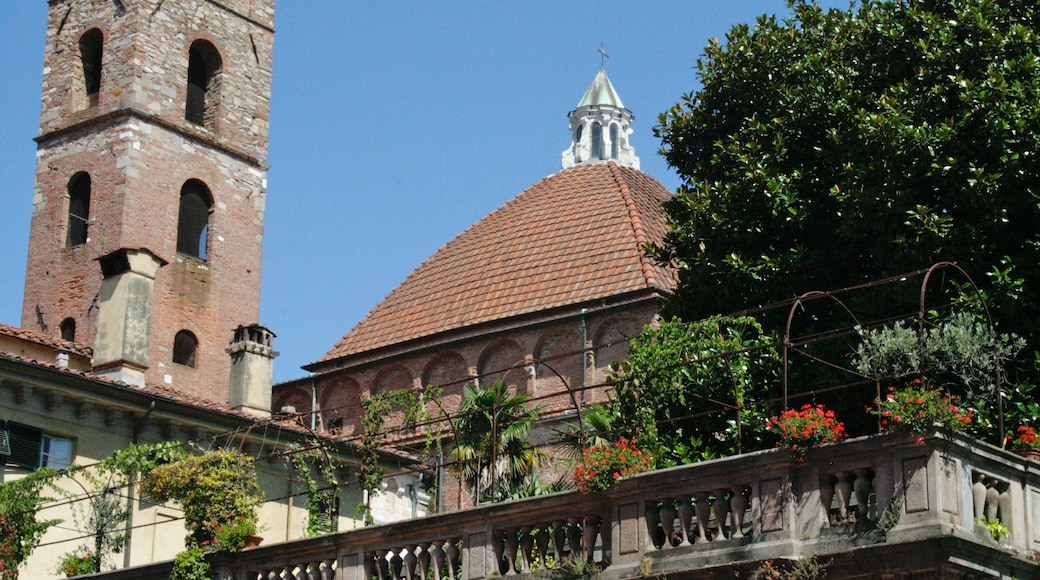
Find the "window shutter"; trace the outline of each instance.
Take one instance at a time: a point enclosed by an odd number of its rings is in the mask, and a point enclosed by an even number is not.
[[[9,423],[8,428],[11,451],[8,461],[8,465],[14,465],[31,470],[38,468],[40,459],[40,448],[42,432],[37,429],[15,423]]]

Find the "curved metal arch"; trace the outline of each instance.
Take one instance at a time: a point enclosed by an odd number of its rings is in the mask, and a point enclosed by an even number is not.
[[[796,298],[789,311],[784,333],[783,342],[783,362],[782,373],[783,407],[786,411],[788,407],[788,379],[789,351],[793,346],[791,339],[791,328],[796,310],[806,302],[820,298],[829,298],[839,305],[858,326],[860,322],[853,312],[849,309],[847,305],[831,293],[822,291],[811,291],[803,294]]]
[[[978,297],[986,317],[987,324],[991,330],[995,331],[993,320],[984,295],[971,276],[962,268],[954,262],[942,261],[934,264],[927,269],[922,280],[920,295],[920,303],[918,315],[918,321],[919,331],[923,333],[926,312],[925,306],[927,287],[933,272],[943,268],[952,268],[961,274],[972,287]],[[994,388],[996,395],[999,434],[1004,437],[1004,417],[1001,372],[1002,368],[999,356],[994,352],[994,362],[996,367]]]

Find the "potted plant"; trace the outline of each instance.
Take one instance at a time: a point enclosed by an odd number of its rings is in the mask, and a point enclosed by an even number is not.
[[[573,477],[579,492],[586,494],[605,489],[627,476],[638,473],[652,470],[654,462],[649,453],[637,446],[636,441],[621,437],[618,441],[591,447],[583,451],[582,463],[576,467]]]
[[[799,459],[803,459],[808,449],[840,440],[848,436],[843,423],[837,420],[833,411],[827,409],[821,404],[805,404],[798,410],[789,410],[766,421],[766,430],[774,432],[779,438],[778,447],[790,449]]]
[[[1013,452],[1024,457],[1035,460],[1040,459],[1040,441],[1033,427],[1024,425],[1018,427],[1016,431],[1017,436],[1007,435],[1005,439],[1005,445],[1009,442]]]
[[[162,501],[175,501],[182,507],[189,534],[186,540],[187,550],[178,555],[171,576],[175,580],[194,580],[208,577],[210,569],[204,553],[211,551],[235,552],[245,546],[247,537],[257,533],[258,509],[264,500],[263,491],[259,486],[252,458],[233,451],[215,451],[159,466],[149,472],[142,481],[142,491]]]
[[[892,391],[882,400],[878,400],[873,408],[868,409],[873,413],[880,416],[882,427],[893,432],[912,432],[921,433],[938,424],[943,427],[953,430],[962,430],[971,423],[973,413],[961,407],[957,396],[927,387],[921,379],[915,379],[906,387]]]
[[[84,548],[81,548],[65,554],[60,561],[57,571],[58,574],[63,574],[68,578],[88,574],[92,574],[96,572],[94,558],[92,554]]]

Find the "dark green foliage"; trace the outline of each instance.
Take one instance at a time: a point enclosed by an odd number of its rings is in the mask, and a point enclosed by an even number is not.
[[[501,379],[491,385],[485,386],[465,385],[457,417],[453,422],[453,430],[458,439],[449,454],[453,472],[463,480],[472,492],[474,502],[501,501],[531,486],[535,468],[543,459],[544,453],[528,444],[527,438],[541,412],[540,408],[528,408],[529,395],[523,394],[510,394],[508,385]]]
[[[143,479],[141,485],[142,491],[161,501],[176,501],[184,511],[185,524],[190,533],[186,541],[188,547],[218,546],[222,530],[232,531],[238,536],[255,533],[258,519],[257,511],[264,501],[264,494],[258,483],[252,458],[233,451],[214,451],[198,456],[193,456],[153,468]],[[237,550],[243,546],[239,545],[219,545],[221,549]]]
[[[780,366],[771,337],[764,335],[761,327],[752,317],[714,318],[692,323],[675,320],[663,321],[658,328],[649,327],[633,341],[629,360],[618,364],[613,371],[617,433],[635,440],[654,455],[659,466],[668,466],[770,446],[761,439],[766,418],[774,414],[775,406],[762,401],[779,397],[778,373]]]
[[[60,520],[38,521],[36,516],[41,506],[46,500],[41,494],[42,489],[55,475],[54,469],[44,468],[30,473],[21,479],[0,483],[0,580],[18,580],[18,569],[35,548],[48,528],[59,523]]]
[[[762,17],[752,26],[735,26],[723,42],[712,41],[696,66],[704,87],[661,115],[658,131],[668,161],[685,182],[667,208],[674,228],[656,254],[680,267],[681,282],[670,311],[691,320],[784,300],[812,290],[831,290],[923,268],[939,261],[955,261],[982,286],[1000,330],[1024,336],[1035,349],[1040,332],[1040,312],[1033,297],[1040,289],[1040,74],[1040,5],[1032,0],[915,0],[908,2],[866,0],[859,9],[825,10],[806,2],[794,0],[790,20]],[[883,299],[852,305],[862,321],[902,315]]]

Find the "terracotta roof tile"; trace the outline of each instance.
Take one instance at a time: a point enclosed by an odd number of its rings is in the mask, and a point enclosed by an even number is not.
[[[659,182],[637,170],[608,164],[570,168],[543,179],[461,233],[428,258],[374,308],[320,360],[325,361],[459,328],[552,308],[650,288],[670,290],[675,286],[674,273],[648,259],[641,250],[646,242],[660,240],[667,227],[661,203],[671,195]]]
[[[33,342],[44,346],[77,354],[88,358],[92,356],[92,349],[89,347],[80,343],[57,339],[52,338],[29,330],[0,323],[0,334],[6,335],[16,338]]]

